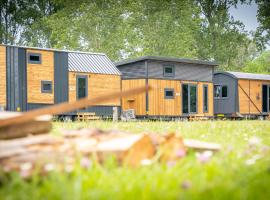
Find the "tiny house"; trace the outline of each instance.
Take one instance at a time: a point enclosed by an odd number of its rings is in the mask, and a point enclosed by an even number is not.
[[[105,54],[70,51],[64,51],[60,50],[4,45],[0,45],[0,108],[11,111],[25,111],[64,102],[72,102],[84,97],[93,98],[112,92],[119,92],[121,89],[121,74],[114,64]],[[120,110],[120,99],[100,104],[96,106],[88,108],[84,110],[65,114],[74,115],[78,112],[92,112],[99,116],[112,116],[112,107],[118,107]]]
[[[217,64],[213,62],[166,57],[148,56],[127,60],[116,63],[116,65],[122,74],[122,90],[126,90],[140,86],[150,85],[153,89],[145,94],[134,95],[130,97],[122,99],[121,105],[123,110],[134,109],[136,117],[146,117],[150,118],[165,117],[171,118],[197,116],[213,117],[213,72]]]
[[[264,116],[269,115],[270,111],[270,75],[256,74],[251,73],[231,72],[216,72],[214,75],[214,105],[215,115],[219,116],[238,117],[246,116],[247,117],[251,117]]]

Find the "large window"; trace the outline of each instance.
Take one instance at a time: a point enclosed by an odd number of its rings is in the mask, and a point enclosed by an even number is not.
[[[52,81],[41,81],[41,92],[44,93],[52,93]]]
[[[215,85],[214,88],[214,97],[217,98],[224,98],[228,97],[228,87],[225,85]]]
[[[77,76],[77,99],[79,99],[87,97],[88,93],[87,95],[87,76]]]
[[[163,68],[163,73],[164,77],[174,77],[175,70],[174,65],[164,65]]]
[[[203,88],[203,112],[206,112],[204,113],[208,112],[208,85],[204,85]]]
[[[174,89],[170,89],[166,88],[164,90],[164,98],[167,99],[173,99],[174,97]]]
[[[28,63],[35,64],[41,64],[41,54],[37,53],[28,53]]]
[[[182,110],[184,114],[192,113],[196,113],[197,111],[197,85],[187,84],[183,84],[182,89]]]

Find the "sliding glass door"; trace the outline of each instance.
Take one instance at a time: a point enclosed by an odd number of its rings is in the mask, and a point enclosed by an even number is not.
[[[197,113],[197,85],[189,84],[183,84],[182,87],[182,110],[183,114],[196,113]]]

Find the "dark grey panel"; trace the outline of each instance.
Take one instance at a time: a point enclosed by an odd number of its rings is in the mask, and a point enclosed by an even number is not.
[[[193,64],[181,63],[173,62],[153,61],[149,61],[148,64],[148,77],[151,78],[161,78],[175,80],[180,80],[201,81],[207,81],[212,82],[213,76],[213,66],[205,65],[204,66],[197,64]],[[164,77],[164,73],[163,71],[164,65],[174,65],[174,76],[170,77]]]
[[[53,105],[51,104],[43,104],[33,103],[29,103],[27,104],[28,110],[32,110],[42,108]]]
[[[11,47],[7,47],[7,61],[6,59],[7,65],[7,110],[12,111],[26,111],[27,109],[27,87],[26,66],[26,50],[22,48]]]
[[[54,102],[56,103],[67,102],[68,100],[68,53],[62,52],[54,52]]]
[[[19,75],[19,104],[22,112],[27,110],[27,73],[26,56],[26,49],[22,48],[19,48],[18,53],[18,57]]]
[[[117,67],[120,71],[122,73],[122,77],[123,79],[128,78],[145,78],[146,76],[145,60],[140,62],[135,63],[119,66]]]
[[[92,106],[94,107],[89,107],[86,109],[76,111],[79,112],[92,112],[96,114],[98,116],[103,116],[107,117],[105,116],[111,117],[113,114],[113,107],[116,107],[114,106]],[[118,113],[120,113],[120,106],[117,106],[118,109]],[[74,115],[77,112],[73,112]]]
[[[225,74],[215,74],[213,79],[214,85],[227,85],[228,87],[228,97],[226,98],[214,98],[214,113],[217,114],[231,114],[237,112],[238,112],[238,89],[237,85],[238,83],[236,79],[232,77]]]

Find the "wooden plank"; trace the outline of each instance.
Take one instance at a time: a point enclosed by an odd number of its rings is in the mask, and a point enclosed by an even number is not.
[[[27,49],[27,53],[40,53],[41,55],[41,64],[35,64],[27,63],[27,88],[28,86],[27,95],[27,102],[30,103],[36,103],[53,104],[54,102],[54,88],[52,88],[52,93],[42,93],[41,90],[41,81],[43,80],[48,81],[52,81],[52,86],[54,86],[54,52],[52,51],[40,50]]]
[[[6,47],[4,46],[0,46],[0,106],[6,107]]]
[[[186,148],[187,147],[189,149],[200,151],[204,151],[208,150],[213,151],[220,151],[221,149],[221,145],[217,144],[218,143],[213,143],[205,142],[197,140],[191,139],[184,139],[183,142]]]
[[[141,93],[146,92],[147,89],[152,89],[149,87],[139,87],[141,88],[137,88],[122,92],[109,93],[109,94],[98,97],[92,99],[84,98],[72,103],[67,103],[69,102],[58,104],[44,108],[34,110],[24,113],[20,116],[14,117],[13,118],[0,120],[0,127],[5,127],[13,125],[20,124],[34,120],[37,117],[44,115],[54,115],[72,111],[78,109],[95,105],[98,103],[101,103],[106,102],[113,99],[117,99],[122,97],[126,97],[132,95]]]
[[[122,109],[125,110],[134,109],[136,115],[146,115],[146,95],[145,93],[141,93],[141,94],[132,95],[128,97],[122,98]],[[122,80],[122,91],[126,91],[137,87],[142,87],[146,85],[145,83],[145,79],[135,79],[133,80]]]
[[[52,126],[50,119],[51,121],[51,116],[46,115],[29,122],[20,124],[18,125],[13,125],[2,127],[0,127],[0,139],[10,139],[15,138],[24,137],[27,135],[32,135],[48,133],[51,130]],[[22,115],[22,113],[8,112],[0,112],[0,120],[6,119],[10,119],[14,117],[17,117]]]

